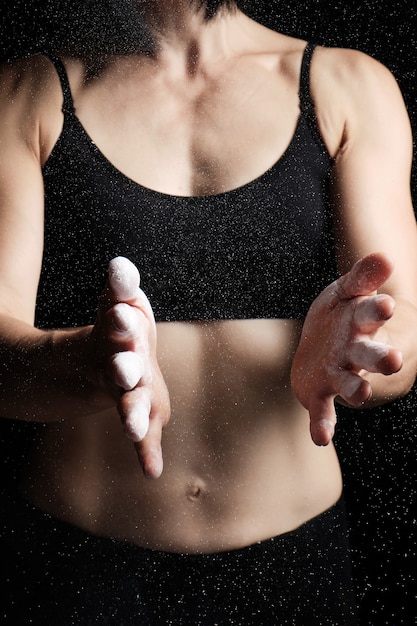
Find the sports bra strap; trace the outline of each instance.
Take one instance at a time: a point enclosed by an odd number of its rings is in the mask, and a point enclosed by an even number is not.
[[[303,55],[301,67],[300,78],[299,99],[301,114],[305,119],[309,127],[313,137],[319,146],[324,147],[327,152],[327,150],[318,127],[316,115],[315,106],[311,96],[310,83],[310,70],[312,57],[317,44],[309,42],[306,46]]]
[[[311,98],[310,85],[310,70],[312,57],[317,44],[309,42],[306,46],[303,55],[301,67],[299,92],[300,106],[302,112],[306,114],[311,114],[314,110],[314,106]]]
[[[309,118],[314,120],[314,105],[311,98],[310,85],[310,70],[312,57],[317,44],[309,42],[306,46],[303,55],[300,74],[299,96],[301,112]],[[44,53],[54,65],[60,80],[64,100],[62,110],[65,113],[74,113],[75,109],[70,86],[66,70],[64,65],[60,59],[48,53]]]
[[[64,99],[62,109],[63,113],[74,113],[75,109],[69,82],[66,70],[64,65],[60,59],[48,53],[44,53],[52,62],[57,72],[60,81]]]

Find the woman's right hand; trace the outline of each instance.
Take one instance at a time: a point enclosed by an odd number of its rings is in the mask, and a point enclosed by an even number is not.
[[[157,478],[161,475],[163,467],[161,442],[162,432],[170,417],[170,404],[168,391],[156,359],[156,325],[150,304],[145,294],[139,287],[140,276],[137,269],[126,257],[117,257],[109,263],[107,283],[101,295],[97,317],[90,338],[92,343],[93,361],[92,365],[98,373],[99,384],[116,399],[118,409],[126,435],[133,440],[144,475],[149,478]]]

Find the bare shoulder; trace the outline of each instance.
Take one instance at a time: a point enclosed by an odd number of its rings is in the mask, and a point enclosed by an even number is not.
[[[397,114],[405,113],[405,108],[403,98],[397,82],[391,71],[382,63],[361,51],[345,48],[327,48],[319,46],[315,53],[311,71],[311,87],[319,99],[322,93],[322,100],[335,103],[347,115],[354,113],[371,116],[378,112],[382,113],[390,111]]]
[[[50,60],[44,55],[39,54],[0,64],[0,132],[3,139],[9,138],[11,141],[22,142],[27,145],[38,158],[42,161],[42,151],[49,148],[56,139],[62,125],[62,92],[56,71]]]
[[[330,48],[318,46],[315,52],[311,76],[312,88],[318,90],[322,89],[333,93],[333,97],[346,100],[347,104],[353,101],[361,100],[363,105],[365,101],[370,102],[381,97],[382,92],[387,97],[398,97],[400,93],[397,82],[389,69],[379,61],[359,50],[343,48]]]
[[[0,105],[3,121],[7,115],[9,122],[13,119],[22,121],[32,119],[38,116],[44,104],[48,102],[56,89],[57,80],[54,76],[54,69],[50,61],[44,55],[35,55],[30,57],[2,63],[0,67]]]
[[[396,126],[396,131],[405,137],[409,132],[409,120],[402,95],[397,82],[390,70],[377,60],[359,50],[340,48],[330,48],[318,46],[315,51],[312,64],[310,81],[312,97],[315,104],[317,118],[321,133],[331,155],[335,156],[341,147],[354,137],[363,139],[367,136],[371,140],[374,135],[382,136],[381,132],[386,125]]]
[[[0,64],[0,96],[2,99],[2,104],[6,104],[12,102],[28,100],[28,103],[36,101],[39,95],[44,93],[47,88],[53,84],[53,67],[47,57],[43,55],[38,54],[28,57],[14,60],[9,62],[5,61]]]

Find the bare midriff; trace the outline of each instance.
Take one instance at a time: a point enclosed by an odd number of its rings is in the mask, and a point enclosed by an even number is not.
[[[294,529],[331,506],[340,496],[342,486],[339,465],[333,445],[317,448],[310,439],[308,414],[295,398],[290,387],[290,366],[300,330],[298,321],[256,320],[158,323],[158,352],[160,365],[170,392],[172,411],[171,420],[163,434],[164,472],[158,480],[150,480],[143,477],[133,444],[124,434],[116,411],[108,411],[86,418],[57,422],[43,427],[29,466],[25,490],[28,499],[43,510],[97,535],[125,540],[144,547],[175,552],[214,552],[238,548]]]

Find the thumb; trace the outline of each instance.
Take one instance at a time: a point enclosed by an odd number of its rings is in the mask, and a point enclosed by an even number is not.
[[[391,275],[393,271],[393,264],[389,257],[382,253],[373,253],[368,255],[356,262],[348,273],[337,280],[339,296],[343,299],[349,299],[354,297],[370,295],[382,286]]]

